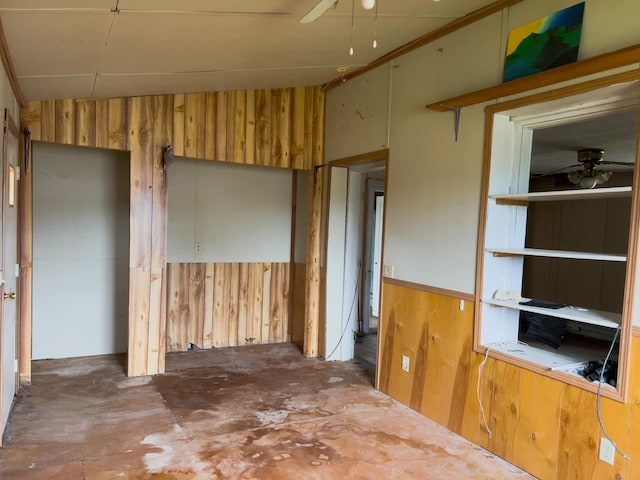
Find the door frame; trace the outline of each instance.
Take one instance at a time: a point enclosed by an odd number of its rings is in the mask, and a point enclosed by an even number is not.
[[[345,167],[356,171],[367,172],[374,171],[378,168],[385,171],[384,188],[386,193],[388,184],[390,148],[380,150],[335,160],[328,163],[329,167]],[[386,214],[388,202],[385,198],[384,206],[382,232],[381,261],[384,264],[385,240],[385,228],[387,221],[387,216]],[[379,379],[379,367],[378,369],[380,350],[380,335],[378,335],[378,343],[376,365],[375,385],[378,389]],[[328,241],[328,235],[327,228],[324,228],[323,242],[324,250],[325,266],[329,259],[327,247]],[[383,283],[381,274],[380,297],[380,312],[383,308]],[[321,328],[327,329],[330,328],[326,314],[325,318],[320,322]],[[331,174],[327,185],[326,192],[329,192],[331,187]],[[362,269],[360,282],[362,283],[364,279],[364,269]],[[323,286],[325,292],[327,292],[326,280]],[[328,212],[325,218],[325,223],[328,219]],[[321,352],[324,358],[327,352]],[[332,301],[327,296],[326,302]],[[344,287],[342,287],[342,292],[344,296]]]

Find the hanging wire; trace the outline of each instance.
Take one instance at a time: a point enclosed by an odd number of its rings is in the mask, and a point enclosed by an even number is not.
[[[349,55],[352,56],[354,55],[353,41],[354,27],[355,6],[355,0],[352,0],[352,4],[351,25],[351,35],[350,44]]]
[[[601,413],[601,387],[604,382],[604,375],[605,369],[613,350],[621,330],[621,326],[618,327],[612,341],[611,345],[602,365],[598,384],[596,402],[597,402],[596,407],[597,418],[599,423],[600,428],[603,434],[611,443],[618,454],[627,461],[631,458],[621,451],[615,442],[611,439],[604,426]]]
[[[358,298],[360,281],[362,266],[361,261],[358,268],[358,274],[356,279],[356,283],[354,293],[346,323],[344,328],[338,341],[333,349],[329,355],[326,355],[325,359],[330,359],[331,357],[336,351],[342,342],[345,334],[348,328],[351,324],[351,320],[355,305]]]
[[[374,26],[374,30],[373,49],[377,48],[377,30],[378,12],[378,8],[379,0],[375,1],[375,11]]]
[[[492,431],[489,426],[486,418],[482,400],[481,388],[482,380],[482,376],[483,370],[488,360],[490,347],[487,346],[484,358],[480,364],[478,368],[478,378],[477,389],[476,393],[479,404],[481,416],[486,430],[490,438],[492,435]]]

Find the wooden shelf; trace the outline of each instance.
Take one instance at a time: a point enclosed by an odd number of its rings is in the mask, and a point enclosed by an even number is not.
[[[626,262],[627,258],[626,255],[614,254],[607,254],[587,252],[553,250],[526,248],[516,249],[502,248],[486,248],[486,251],[494,254],[494,256],[530,256],[571,259],[604,261],[617,262]]]
[[[595,189],[583,189],[525,193],[497,195],[489,195],[489,198],[495,199],[497,204],[514,205],[523,205],[523,202],[575,200],[588,199],[630,198],[632,193],[632,189],[629,185],[628,187],[618,187]]]
[[[600,359],[607,353],[595,348],[591,348],[579,347],[571,345],[563,345],[556,350],[546,345],[536,342],[527,342],[528,344],[517,343],[503,343],[489,346],[490,351],[498,352],[515,357],[521,360],[538,364],[548,368],[549,370],[569,372],[577,368],[577,366],[591,360],[596,360]]]
[[[562,318],[588,324],[611,328],[618,328],[621,323],[621,314],[616,313],[585,309],[577,307],[569,306],[557,309],[553,309],[520,304],[519,302],[530,300],[526,298],[515,300],[508,300],[486,299],[482,300],[485,304],[545,315],[553,317]]]
[[[607,53],[561,66],[532,75],[507,82],[466,94],[428,104],[425,108],[441,112],[449,111],[453,108],[459,108],[481,103],[500,98],[529,91],[561,82],[608,70],[633,64],[640,61],[640,45],[635,45],[612,52]]]

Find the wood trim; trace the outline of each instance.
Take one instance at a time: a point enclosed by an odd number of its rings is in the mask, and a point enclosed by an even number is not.
[[[20,107],[24,109],[25,101],[17,80],[16,72],[15,71],[6,39],[2,22],[0,18],[0,57],[13,92]]]
[[[630,82],[640,80],[640,70],[633,70],[579,83],[516,99],[497,104],[486,106],[487,110],[493,114],[518,108],[523,106],[555,100],[585,93],[617,84]]]
[[[638,224],[640,218],[640,171],[636,167],[633,176],[629,239],[628,243],[627,262],[621,327],[619,343],[620,351],[626,353],[618,357],[618,379],[624,379],[619,388],[622,398],[626,401],[630,383],[632,359],[631,355],[632,349],[631,345],[634,313],[637,308],[635,295],[638,263],[638,255],[640,255],[640,228]],[[635,163],[639,165],[640,157],[640,125],[636,134],[636,154]],[[640,120],[640,109],[637,110],[638,117]]]
[[[408,43],[360,68],[348,73],[325,84],[321,89],[325,92],[334,88],[349,80],[357,77],[380,66],[436,40],[450,34],[497,12],[521,2],[523,0],[499,0],[453,21]]]
[[[386,148],[384,161],[385,163],[384,190],[383,219],[381,249],[381,268],[384,269],[385,252],[386,244],[386,232],[388,205],[387,197],[390,169],[390,151]],[[374,385],[376,389],[379,389],[380,383],[382,356],[382,336],[378,333],[377,340],[375,375]],[[378,332],[382,332],[382,325],[384,321],[383,311],[384,305],[384,280],[383,275],[380,275],[380,279],[378,315]]]
[[[329,162],[329,166],[334,167],[349,167],[361,164],[365,164],[373,161],[380,160],[388,160],[389,156],[389,148],[375,151],[335,160]]]
[[[388,277],[383,277],[383,283],[385,284],[397,286],[434,294],[451,298],[464,300],[470,302],[475,302],[476,296],[472,294],[436,287],[397,279]]]
[[[572,374],[559,371],[554,371],[547,368],[536,363],[531,362],[500,352],[489,349],[488,356],[523,369],[529,370],[542,375],[590,392],[595,394],[597,391],[597,384],[588,381]],[[601,388],[601,396],[609,398],[616,401],[624,403],[626,398],[617,390],[606,388]],[[483,355],[487,355],[487,347],[481,347],[479,348],[473,348],[475,352]]]
[[[455,97],[442,100],[426,105],[425,108],[441,112],[448,112],[450,107],[464,107],[520,93],[570,80],[616,68],[627,66],[640,61],[640,44],[603,54],[532,75]]]

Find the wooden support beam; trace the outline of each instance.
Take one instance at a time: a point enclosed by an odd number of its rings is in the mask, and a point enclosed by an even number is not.
[[[303,352],[306,357],[317,357],[319,353],[320,300],[321,296],[320,265],[323,194],[323,172],[319,166],[309,177],[309,182],[307,248],[307,270],[306,287],[304,345]]]

